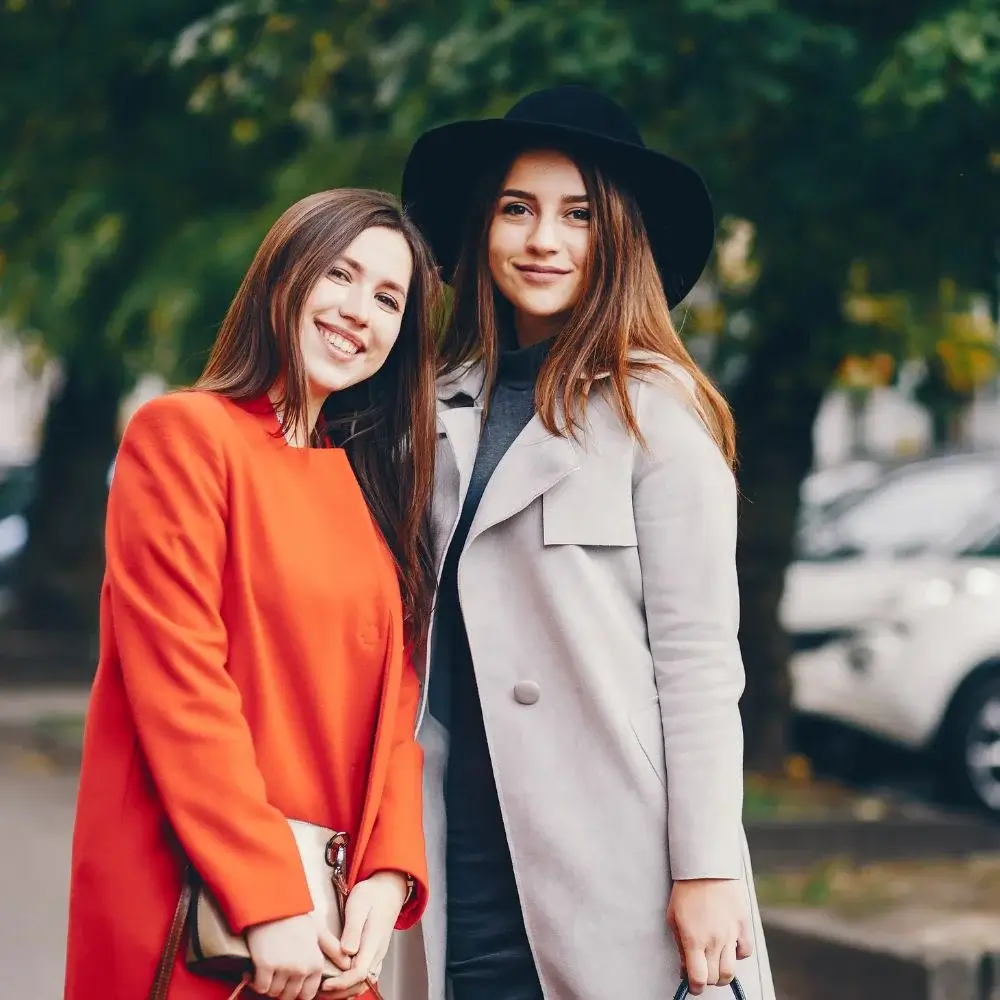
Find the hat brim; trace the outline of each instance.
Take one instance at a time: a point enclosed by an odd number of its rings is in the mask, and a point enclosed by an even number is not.
[[[520,148],[552,145],[587,154],[620,186],[632,195],[640,209],[669,305],[673,308],[685,298],[703,272],[715,242],[714,214],[709,193],[700,175],[684,163],[652,149],[600,136],[583,129],[507,119],[485,119],[458,122],[434,128],[421,136],[413,146],[404,169],[402,192],[403,205],[429,241],[447,282],[452,279],[459,256],[465,220],[473,196],[484,171]]]

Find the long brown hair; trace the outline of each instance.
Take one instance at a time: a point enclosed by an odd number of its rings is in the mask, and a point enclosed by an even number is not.
[[[612,396],[630,433],[639,441],[643,439],[628,393],[628,378],[650,376],[658,367],[656,363],[629,357],[629,351],[644,350],[673,361],[693,379],[698,413],[731,467],[735,462],[735,430],[730,408],[721,394],[696,364],[675,329],[640,211],[634,199],[584,156],[563,150],[577,165],[585,182],[592,216],[591,248],[583,291],[546,358],[537,380],[536,397],[539,416],[551,434],[570,434],[579,429],[588,397],[597,377],[607,372]],[[499,351],[497,295],[489,267],[488,245],[491,220],[502,184],[517,157],[532,147],[518,150],[484,177],[468,217],[463,247],[453,279],[454,308],[442,342],[439,365],[446,376],[470,361],[482,361],[486,372],[485,389],[487,400],[495,378]]]
[[[426,633],[434,578],[427,529],[436,441],[434,364],[435,326],[441,305],[441,286],[429,247],[393,196],[364,189],[338,189],[314,194],[295,203],[276,221],[259,248],[224,319],[205,368],[195,387],[242,401],[259,397],[278,385],[282,395],[277,405],[284,433],[306,430],[314,446],[323,438],[345,449],[370,509],[396,561],[409,637],[418,640]],[[363,231],[377,226],[402,234],[413,256],[413,270],[399,336],[382,368],[369,379],[327,398],[317,428],[308,428],[306,379],[298,334],[302,310],[310,292],[335,261]]]

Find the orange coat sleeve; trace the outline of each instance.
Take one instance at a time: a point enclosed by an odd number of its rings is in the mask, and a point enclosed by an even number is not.
[[[403,656],[403,672],[396,715],[395,736],[386,782],[372,834],[367,845],[358,878],[363,879],[380,870],[394,870],[410,874],[416,882],[414,895],[401,911],[396,927],[405,931],[420,919],[427,903],[428,887],[422,808],[422,776],[423,752],[415,736],[415,726],[420,694],[419,681],[408,649]]]
[[[144,754],[169,819],[190,861],[217,899],[233,930],[311,911],[311,898],[294,841],[284,817],[269,802],[237,687],[227,671],[227,635],[221,612],[223,571],[227,546],[227,471],[216,400],[182,393],[162,397],[144,405],[130,421],[120,448],[109,498],[106,535],[107,577],[114,630],[125,687]]]

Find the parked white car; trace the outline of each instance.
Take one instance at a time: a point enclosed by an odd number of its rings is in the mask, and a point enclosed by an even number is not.
[[[988,518],[965,527],[954,552],[937,551],[881,564],[867,580],[846,571],[840,580],[855,589],[842,595],[831,612],[816,611],[812,621],[841,622],[838,628],[828,628],[826,640],[800,641],[791,664],[794,709],[801,715],[829,719],[926,755],[938,778],[960,796],[1000,814],[1000,508],[994,505]]]
[[[908,580],[932,576],[940,558],[964,550],[983,530],[983,524],[1000,506],[1000,453],[989,452],[948,456],[912,462],[882,474],[867,490],[851,492],[825,509],[810,514],[803,522],[798,545],[798,558],[788,569],[781,615],[783,625],[799,649],[811,648],[870,619],[899,593]]]
[[[865,492],[877,483],[885,471],[882,464],[872,459],[858,459],[810,473],[802,483],[801,498],[804,507],[809,510],[822,511],[828,509],[831,504],[841,502],[845,497]]]

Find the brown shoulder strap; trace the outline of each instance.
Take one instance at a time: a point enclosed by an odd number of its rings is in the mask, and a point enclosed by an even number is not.
[[[165,944],[149,995],[147,1000],[167,1000],[174,968],[186,925],[192,898],[192,888],[186,873]]]

